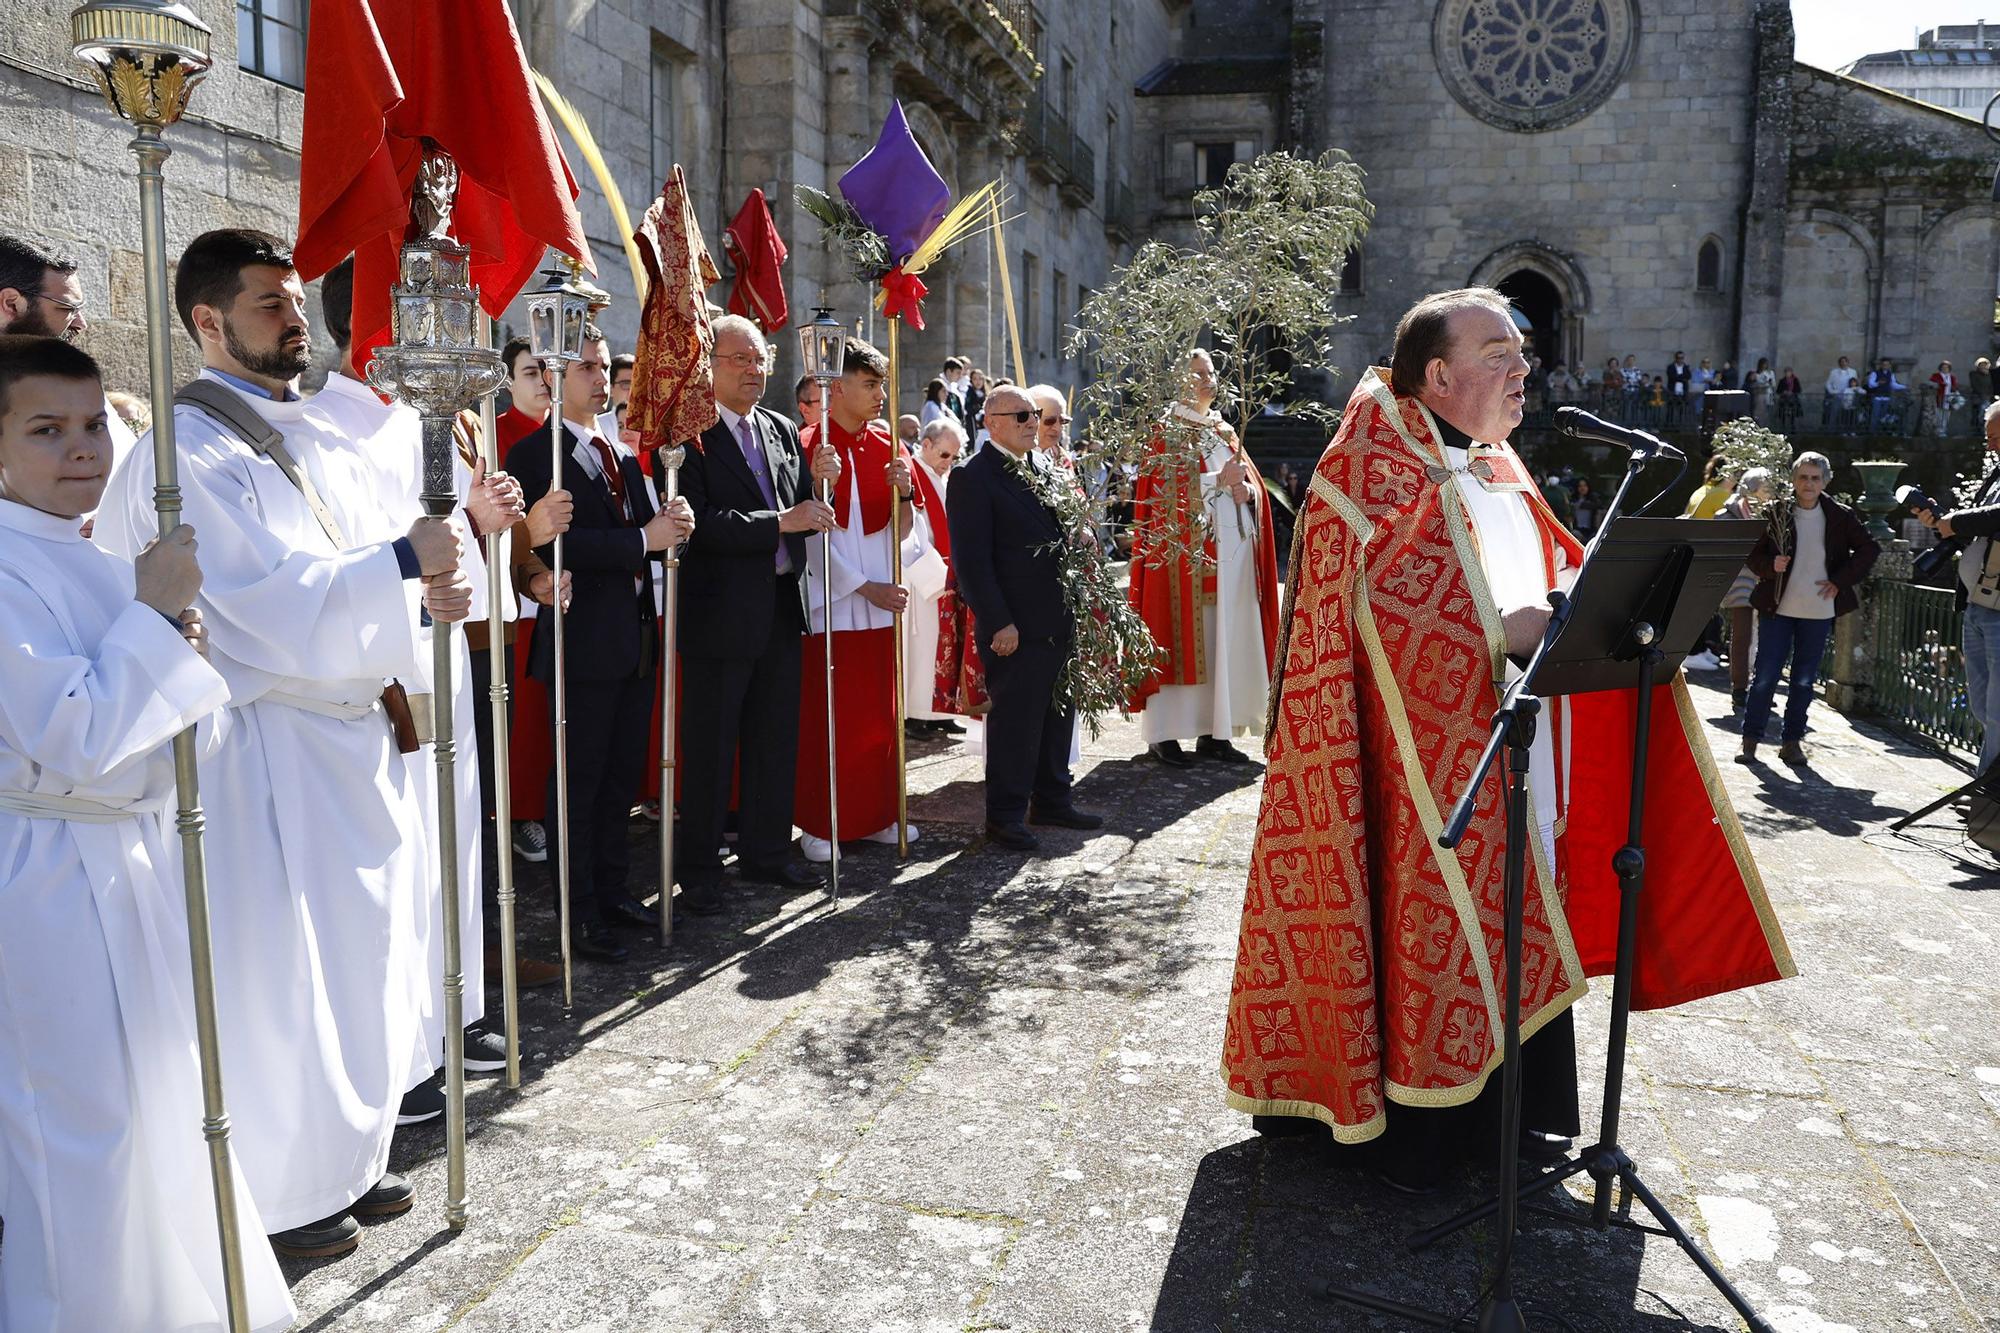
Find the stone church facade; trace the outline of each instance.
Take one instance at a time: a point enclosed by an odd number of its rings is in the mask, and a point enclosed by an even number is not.
[[[1365,170],[1376,221],[1343,281],[1336,373],[1306,386],[1333,395],[1388,348],[1396,315],[1424,291],[1482,281],[1515,296],[1544,355],[1591,367],[1628,353],[1658,368],[1677,350],[1749,367],[1762,355],[1818,384],[1835,356],[1889,357],[1906,376],[1991,351],[2000,259],[1990,144],[1974,120],[1794,62],[1789,4],[1777,0],[1353,0],[730,0],[509,0],[530,58],[581,109],[633,214],[646,207],[670,163],[686,166],[702,226],[721,263],[721,230],[753,186],[766,191],[792,253],[788,290],[799,319],[820,299],[867,332],[867,295],[818,244],[816,229],[789,201],[795,184],[826,188],[868,148],[892,97],[904,101],[914,132],[957,192],[1000,178],[1010,191],[1005,244],[1027,377],[1075,386],[1089,369],[1061,353],[1075,310],[1147,236],[1185,236],[1194,191],[1222,180],[1230,163],[1279,147],[1347,150]],[[0,33],[0,218],[78,254],[92,303],[92,345],[128,388],[145,379],[136,197],[126,140],[69,59],[66,4],[24,15]],[[171,137],[169,243],[234,222],[293,230],[301,107],[295,51],[278,67],[243,22],[272,0],[192,0],[215,33],[215,67]],[[992,246],[972,242],[929,273],[928,330],[905,338],[904,405],[950,352],[1009,374],[1013,361]],[[619,300],[603,319],[617,350],[629,348],[638,320],[632,285],[604,193],[572,153],[600,283]],[[794,367],[782,338],[779,381]]]
[[[1790,5],[1770,0],[1562,0],[1533,7],[1492,0],[1296,0],[1291,4],[1221,0],[1194,6],[1189,30],[1249,35],[1219,55],[1188,54],[1141,99],[1162,145],[1235,142],[1234,153],[1284,146],[1346,149],[1365,170],[1376,219],[1340,300],[1351,321],[1336,340],[1340,384],[1388,349],[1397,315],[1424,291],[1473,283],[1500,286],[1528,316],[1542,355],[1592,369],[1628,353],[1655,373],[1679,350],[1748,368],[1765,355],[1815,387],[1840,354],[1862,366],[1886,355],[1906,380],[1949,358],[1963,376],[1975,356],[1992,353],[2000,248],[1991,184],[1999,152],[1974,120],[1793,61]],[[1182,42],[1184,52],[1223,51],[1222,41]],[[1159,202],[1169,218],[1177,203],[1169,188]]]

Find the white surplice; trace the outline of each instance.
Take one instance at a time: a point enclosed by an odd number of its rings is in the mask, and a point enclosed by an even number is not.
[[[227,687],[159,612],[134,600],[132,565],[82,540],[75,521],[0,500],[0,837],[0,1215],[0,1332],[95,1333],[113,1329],[222,1330],[225,1305],[197,1057],[178,838],[160,817],[176,790],[168,741],[223,705]],[[294,1308],[239,1173],[237,1206],[244,1230],[249,1323],[258,1330],[289,1327]],[[226,1070],[226,1095],[246,1081],[241,1067]]]
[[[239,1071],[229,1091],[240,1159],[265,1227],[283,1231],[341,1212],[385,1171],[400,1096],[412,1085],[420,1017],[428,1001],[420,923],[430,852],[408,773],[378,701],[386,678],[415,679],[423,646],[410,592],[388,541],[362,542],[349,533],[368,530],[371,493],[340,483],[339,451],[353,447],[333,421],[309,403],[239,396],[285,436],[285,446],[315,483],[351,546],[338,550],[284,472],[198,410],[178,407],[175,416],[185,519],[196,531],[205,583],[198,603],[211,633],[211,659],[229,686],[229,723],[221,747],[202,766],[224,1068]],[[154,469],[149,437],[115,470],[97,518],[96,540],[128,558],[151,532]]]
[[[938,552],[935,537],[936,526],[945,522],[945,515],[917,510],[916,525],[923,533],[924,554],[905,567],[905,585],[910,591],[910,603],[904,617],[904,644],[906,717],[913,719],[945,719],[955,715],[938,711],[934,705],[939,632],[938,603],[946,587],[949,570],[943,556]],[[951,469],[939,474],[920,458],[914,464],[925,469],[941,502],[946,497]]]
[[[422,423],[418,414],[402,403],[385,404],[369,386],[335,372],[312,402],[339,427],[348,450],[329,450],[329,465],[354,469],[347,485],[372,491],[376,498],[366,530],[346,533],[350,541],[393,541],[423,515]],[[464,1023],[471,1026],[485,1017],[483,954],[482,825],[475,710],[480,702],[464,632],[454,626],[452,709],[460,948],[464,978]],[[444,1032],[444,966],[435,746],[429,743],[404,756],[430,842],[421,930],[429,965],[429,1001],[423,1014],[421,1055],[427,1070],[441,1067]],[[487,616],[487,591],[482,544],[473,538],[462,514],[472,486],[472,474],[457,457],[454,444],[454,479],[458,502],[451,521],[458,532],[474,595],[467,623]],[[414,693],[436,694],[433,637],[440,628],[427,624],[421,631],[420,672],[404,683]],[[511,536],[502,534],[503,555]]]
[[[857,479],[847,475],[849,524],[831,530],[831,563],[832,627],[836,631],[894,628],[894,616],[860,596],[858,589],[868,582],[892,583],[892,561],[887,525],[873,533],[862,532],[862,506]],[[808,634],[826,633],[827,615],[825,605],[829,582],[821,538],[808,536],[807,588],[810,608]],[[903,567],[907,575],[932,548],[926,527],[914,521],[901,541]]]
[[[1212,429],[1207,431],[1201,489],[1215,552],[1216,601],[1197,616],[1204,638],[1208,681],[1194,685],[1163,684],[1139,713],[1144,744],[1195,739],[1205,735],[1221,738],[1262,735],[1271,672],[1265,652],[1257,589],[1258,506],[1238,503],[1218,483],[1220,469],[1237,455],[1227,442]]]
[[[1546,606],[1550,585],[1540,533],[1524,493],[1487,490],[1467,473],[1468,452],[1447,444],[1446,455],[1478,547],[1480,567],[1496,605],[1503,613],[1525,607]],[[1553,864],[1558,803],[1552,726],[1538,725],[1530,750],[1529,796],[1546,862]],[[1567,567],[1566,552],[1557,545],[1555,586],[1567,591],[1576,573]],[[1509,683],[1520,674],[1520,669],[1510,661],[1506,672]],[[1520,475],[1529,475],[1527,468],[1516,460]]]

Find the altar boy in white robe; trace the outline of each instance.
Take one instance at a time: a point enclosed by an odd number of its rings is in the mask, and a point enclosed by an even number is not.
[[[351,442],[356,486],[371,488],[377,497],[372,530],[351,535],[363,539],[393,537],[422,515],[422,419],[405,404],[387,402],[355,374],[350,348],[353,268],[351,258],[325,274],[321,285],[324,325],[334,341],[338,362],[314,402]],[[491,1073],[505,1068],[505,1037],[498,1024],[488,1024],[485,988],[481,794],[477,738],[478,708],[486,706],[486,681],[472,675],[470,651],[461,625],[424,628],[422,689],[436,692],[429,635],[448,631],[454,638],[453,728],[456,750],[455,795],[461,962],[464,978],[465,1069],[469,1073]],[[458,531],[472,583],[472,603],[466,624],[484,622],[488,613],[481,535],[500,533],[502,568],[506,568],[511,529],[524,515],[519,484],[504,473],[486,474],[468,463],[463,451],[473,446],[461,431],[453,473],[459,506],[451,520]],[[441,1115],[445,1099],[428,1071],[442,1065],[444,1004],[439,858],[433,843],[422,927],[429,960],[429,996],[422,1032],[425,1077],[402,1103],[400,1123]],[[404,755],[428,830],[436,837],[438,806],[434,744]],[[511,597],[506,597],[505,618],[517,615]],[[499,585],[504,597],[509,591],[504,573]]]
[[[135,564],[93,547],[79,532],[102,493],[113,450],[96,362],[56,337],[0,336],[0,713],[0,1056],[0,1329],[8,1333],[92,1333],[113,1329],[223,1330],[226,1306],[202,1108],[179,852],[161,814],[175,793],[170,738],[222,707],[227,686],[201,656],[202,629],[192,607],[200,579],[191,527],[142,549]],[[253,1330],[288,1328],[295,1311],[270,1250],[256,1243],[245,1256],[247,1313]],[[244,1230],[255,1237],[258,1217],[239,1174],[236,1204]]]
[[[414,746],[406,709],[387,681],[417,677],[422,641],[406,582],[423,581],[422,604],[435,621],[463,619],[471,601],[451,526],[422,519],[396,540],[368,540],[370,495],[337,485],[342,436],[326,416],[299,398],[294,380],[310,363],[303,289],[284,242],[248,228],[205,232],[180,257],[175,305],[202,354],[209,408],[182,403],[174,411],[185,519],[203,534],[205,581],[199,605],[212,635],[211,659],[231,691],[225,740],[201,770],[211,824],[228,832],[208,849],[225,1067],[249,1071],[231,1091],[238,1150],[252,1195],[279,1251],[305,1258],[345,1253],[360,1240],[355,1218],[406,1211],[413,1191],[385,1170],[399,1101],[410,1083],[427,989],[419,925],[430,851],[399,744]],[[136,552],[152,522],[153,455],[144,440],[114,472],[96,521],[96,539],[118,553]]]

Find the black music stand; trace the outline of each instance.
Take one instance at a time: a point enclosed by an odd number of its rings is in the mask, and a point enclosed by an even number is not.
[[[1464,837],[1485,777],[1504,747],[1507,757],[1505,968],[1501,1149],[1496,1198],[1408,1240],[1414,1251],[1496,1213],[1501,1215],[1494,1276],[1479,1305],[1478,1333],[1525,1333],[1529,1325],[1513,1291],[1514,1247],[1521,1201],[1587,1171],[1598,1186],[1591,1222],[1600,1231],[1614,1224],[1669,1237],[1683,1249],[1756,1333],[1772,1331],[1645,1185],[1618,1139],[1624,1061],[1637,945],[1638,901],[1644,879],[1643,814],[1654,684],[1686,656],[1765,528],[1761,521],[1619,518],[1606,525],[1593,541],[1570,594],[1552,593],[1550,625],[1542,643],[1496,710],[1490,741],[1439,842],[1451,849]],[[1520,1180],[1520,955],[1526,872],[1528,766],[1542,697],[1627,688],[1638,689],[1627,841],[1612,860],[1620,882],[1620,923],[1601,1128],[1598,1143],[1523,1184]],[[1430,1327],[1455,1328],[1466,1321],[1368,1293],[1328,1286],[1325,1296]],[[1641,1200],[1661,1225],[1655,1228],[1611,1215],[1613,1181]]]

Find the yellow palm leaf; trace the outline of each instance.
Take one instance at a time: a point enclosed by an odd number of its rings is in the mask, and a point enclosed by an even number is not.
[[[633,279],[635,293],[642,304],[647,290],[647,280],[637,245],[633,239],[634,227],[616,182],[586,122],[570,102],[559,93],[551,81],[539,71],[532,71],[535,82],[551,111],[576,143],[607,201],[614,223],[623,242]]]
[[[948,249],[959,242],[982,232],[989,224],[986,220],[991,210],[991,202],[1002,188],[1002,182],[994,181],[969,194],[957,203],[903,265],[906,272],[918,275]]]

